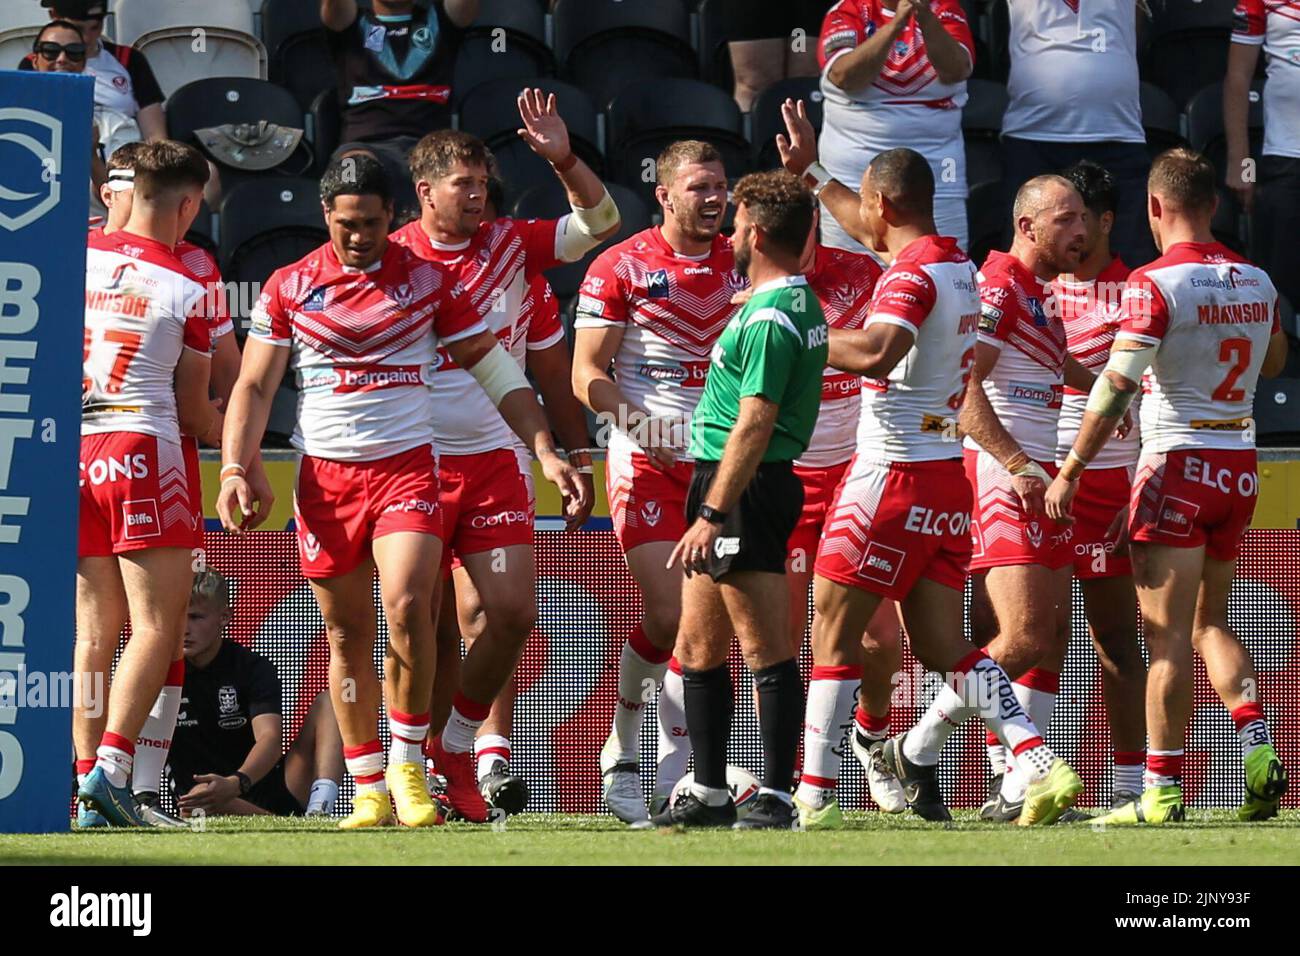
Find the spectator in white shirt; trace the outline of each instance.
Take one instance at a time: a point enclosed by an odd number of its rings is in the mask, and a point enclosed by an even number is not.
[[[1145,215],[1146,181],[1150,166],[1141,115],[1137,55],[1137,18],[1145,14],[1144,0],[1009,0],[1010,102],[1003,121],[1002,136],[1004,199],[1008,214],[1019,186],[1034,176],[1063,169],[1088,158],[1110,170],[1119,188],[1119,211],[1111,237],[1112,248],[1131,266],[1142,265],[1155,257]]]
[[[965,150],[961,129],[961,111],[967,99],[966,82],[974,66],[974,41],[959,0],[839,0],[826,15],[819,40],[818,51],[825,102],[819,153],[824,169],[841,182],[857,184],[875,155],[903,145],[919,152],[930,162],[935,180],[934,215],[939,234],[956,238],[964,249],[967,243]],[[865,250],[844,232],[832,215],[821,216],[823,243],[861,253]]]
[[[1234,13],[1234,26],[1224,87],[1223,113],[1227,143],[1226,183],[1249,213],[1253,209],[1252,258],[1267,270],[1280,291],[1294,304],[1300,302],[1300,245],[1295,240],[1300,233],[1300,0],[1239,0]],[[1267,77],[1263,92],[1264,142],[1256,164],[1252,158],[1248,132],[1249,94],[1261,47],[1267,56]]]

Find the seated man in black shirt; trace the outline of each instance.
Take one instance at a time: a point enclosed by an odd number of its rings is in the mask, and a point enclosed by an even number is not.
[[[463,29],[477,17],[479,0],[432,0],[431,5],[407,0],[373,0],[369,9],[360,8],[355,0],[320,0],[320,15],[335,64],[342,117],[341,142],[337,155],[363,148],[384,164],[390,182],[410,191],[410,196],[398,196],[398,206],[417,206],[406,162],[407,154],[418,139],[430,131],[451,127],[453,72]]]
[[[281,687],[272,662],[232,640],[223,640],[222,631],[230,616],[230,583],[216,571],[206,570],[195,575],[184,642],[186,669],[179,714],[168,760],[174,792],[184,816],[229,814],[326,815],[332,812],[343,770],[342,741],[327,693],[323,692],[312,703],[299,735],[286,754],[282,750]]]

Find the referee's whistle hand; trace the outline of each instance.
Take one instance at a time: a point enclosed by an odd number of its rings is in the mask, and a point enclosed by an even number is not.
[[[693,573],[706,571],[707,560],[719,531],[717,526],[698,517],[674,548],[665,566],[669,570],[680,560],[686,576],[690,577]]]

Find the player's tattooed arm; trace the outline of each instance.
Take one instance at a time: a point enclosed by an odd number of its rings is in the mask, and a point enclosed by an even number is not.
[[[848,235],[869,248],[870,240],[860,215],[861,198],[857,191],[832,178],[817,160],[816,132],[807,117],[804,102],[787,99],[782,106],[782,113],[788,133],[777,135],[776,142],[783,166],[789,171],[804,179],[813,190],[815,196],[830,212]]]
[[[976,357],[959,416],[959,427],[1006,468],[1012,477],[1012,486],[1027,514],[1034,515],[1043,513],[1043,495],[1050,478],[1044,469],[1027,454],[1011,436],[996,414],[983,388],[983,382],[992,372],[1000,355],[1000,348],[980,341],[976,346]]]

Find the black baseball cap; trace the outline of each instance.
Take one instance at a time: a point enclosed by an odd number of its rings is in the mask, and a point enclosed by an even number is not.
[[[53,10],[56,16],[72,20],[82,20],[101,19],[107,16],[107,0],[41,0],[42,6]]]

